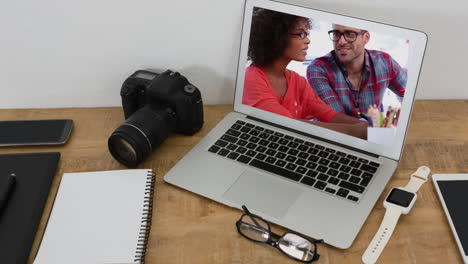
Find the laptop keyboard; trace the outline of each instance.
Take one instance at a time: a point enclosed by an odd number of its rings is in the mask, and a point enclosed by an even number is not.
[[[313,188],[357,203],[377,171],[380,164],[360,157],[297,138],[256,125],[239,120],[234,124],[207,150],[219,155],[286,178]]]

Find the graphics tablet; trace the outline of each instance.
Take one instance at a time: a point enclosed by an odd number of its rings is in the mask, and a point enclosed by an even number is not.
[[[468,212],[467,208],[468,194],[468,174],[434,174],[432,178],[437,192],[448,220],[450,226],[455,237],[456,242],[462,255],[464,263],[468,263]]]

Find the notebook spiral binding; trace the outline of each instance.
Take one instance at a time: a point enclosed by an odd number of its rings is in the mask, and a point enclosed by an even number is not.
[[[144,259],[146,251],[149,234],[151,226],[153,205],[153,200],[155,181],[155,175],[150,169],[148,172],[146,185],[145,190],[144,206],[143,211],[137,247],[134,261],[139,263],[144,264]]]

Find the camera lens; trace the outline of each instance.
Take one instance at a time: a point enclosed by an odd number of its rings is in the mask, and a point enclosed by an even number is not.
[[[154,109],[149,104],[134,113],[119,127],[113,132],[108,141],[109,151],[117,161],[128,167],[135,167],[150,155],[150,153],[164,141],[175,126],[176,120],[175,112],[168,108]]]
[[[119,137],[114,137],[113,140],[112,144],[116,153],[118,153],[121,158],[122,159],[134,162],[137,160],[137,154],[135,150],[131,144],[130,144],[125,140]]]

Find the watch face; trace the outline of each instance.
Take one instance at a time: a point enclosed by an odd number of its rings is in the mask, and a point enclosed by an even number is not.
[[[415,194],[410,192],[405,191],[400,189],[394,188],[389,195],[386,200],[387,202],[395,204],[404,207],[408,207],[415,196]]]

